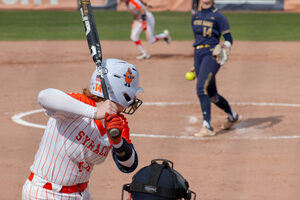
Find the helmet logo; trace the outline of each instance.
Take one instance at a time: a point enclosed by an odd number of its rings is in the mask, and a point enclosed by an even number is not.
[[[123,74],[125,78],[125,83],[126,81],[125,86],[131,87],[130,86],[130,84],[134,78],[134,75],[133,77],[132,72],[130,68],[129,67],[126,73],[127,74]]]

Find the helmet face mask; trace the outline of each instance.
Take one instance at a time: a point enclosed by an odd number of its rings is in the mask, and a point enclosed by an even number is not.
[[[107,87],[110,100],[114,102],[119,104],[125,108],[124,110],[126,114],[133,114],[136,109],[142,104],[142,101],[136,98],[137,92],[143,92],[143,89],[139,87],[139,73],[137,69],[134,65],[122,60],[116,59],[107,59],[102,62],[102,67],[105,68],[105,73],[104,77]],[[97,69],[95,69],[91,77],[89,90],[92,94],[102,98],[104,98],[102,90],[101,85],[100,75]]]
[[[132,115],[142,104],[143,103],[142,100],[141,100],[137,98],[135,98],[133,103],[127,108],[125,108],[122,112],[126,114]]]

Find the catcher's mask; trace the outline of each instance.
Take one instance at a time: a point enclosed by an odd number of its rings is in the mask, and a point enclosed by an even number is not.
[[[126,114],[133,114],[142,103],[140,99],[136,98],[137,92],[143,92],[144,90],[139,87],[139,73],[135,65],[129,63],[125,61],[117,59],[107,59],[102,62],[102,66],[105,72],[104,75],[105,82],[107,86],[108,91],[110,100],[121,105],[125,108],[123,111]],[[90,85],[89,89],[92,94],[102,98],[104,97],[101,86],[101,81],[99,72],[97,68],[96,68],[93,73],[90,80]]]
[[[132,179],[132,183],[123,185],[121,200],[124,196],[124,191],[130,192],[130,200],[182,200],[180,199],[189,200],[194,196],[192,200],[196,200],[196,193],[190,190],[188,182],[183,178],[183,176],[173,169],[173,162],[165,159],[153,159],[150,165],[145,167],[141,169],[134,175]],[[157,161],[161,161],[161,164],[157,163]]]

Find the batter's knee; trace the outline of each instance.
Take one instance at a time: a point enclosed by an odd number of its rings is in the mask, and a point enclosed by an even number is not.
[[[214,95],[213,97],[212,95],[210,99],[212,103],[218,103],[219,101],[219,95]]]
[[[131,35],[130,38],[133,42],[135,42],[139,40],[139,37],[135,36],[136,35]]]

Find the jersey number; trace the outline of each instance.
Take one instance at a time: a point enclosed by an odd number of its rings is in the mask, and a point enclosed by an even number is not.
[[[207,37],[205,36],[211,37],[212,35],[212,27],[203,27],[203,37]]]

